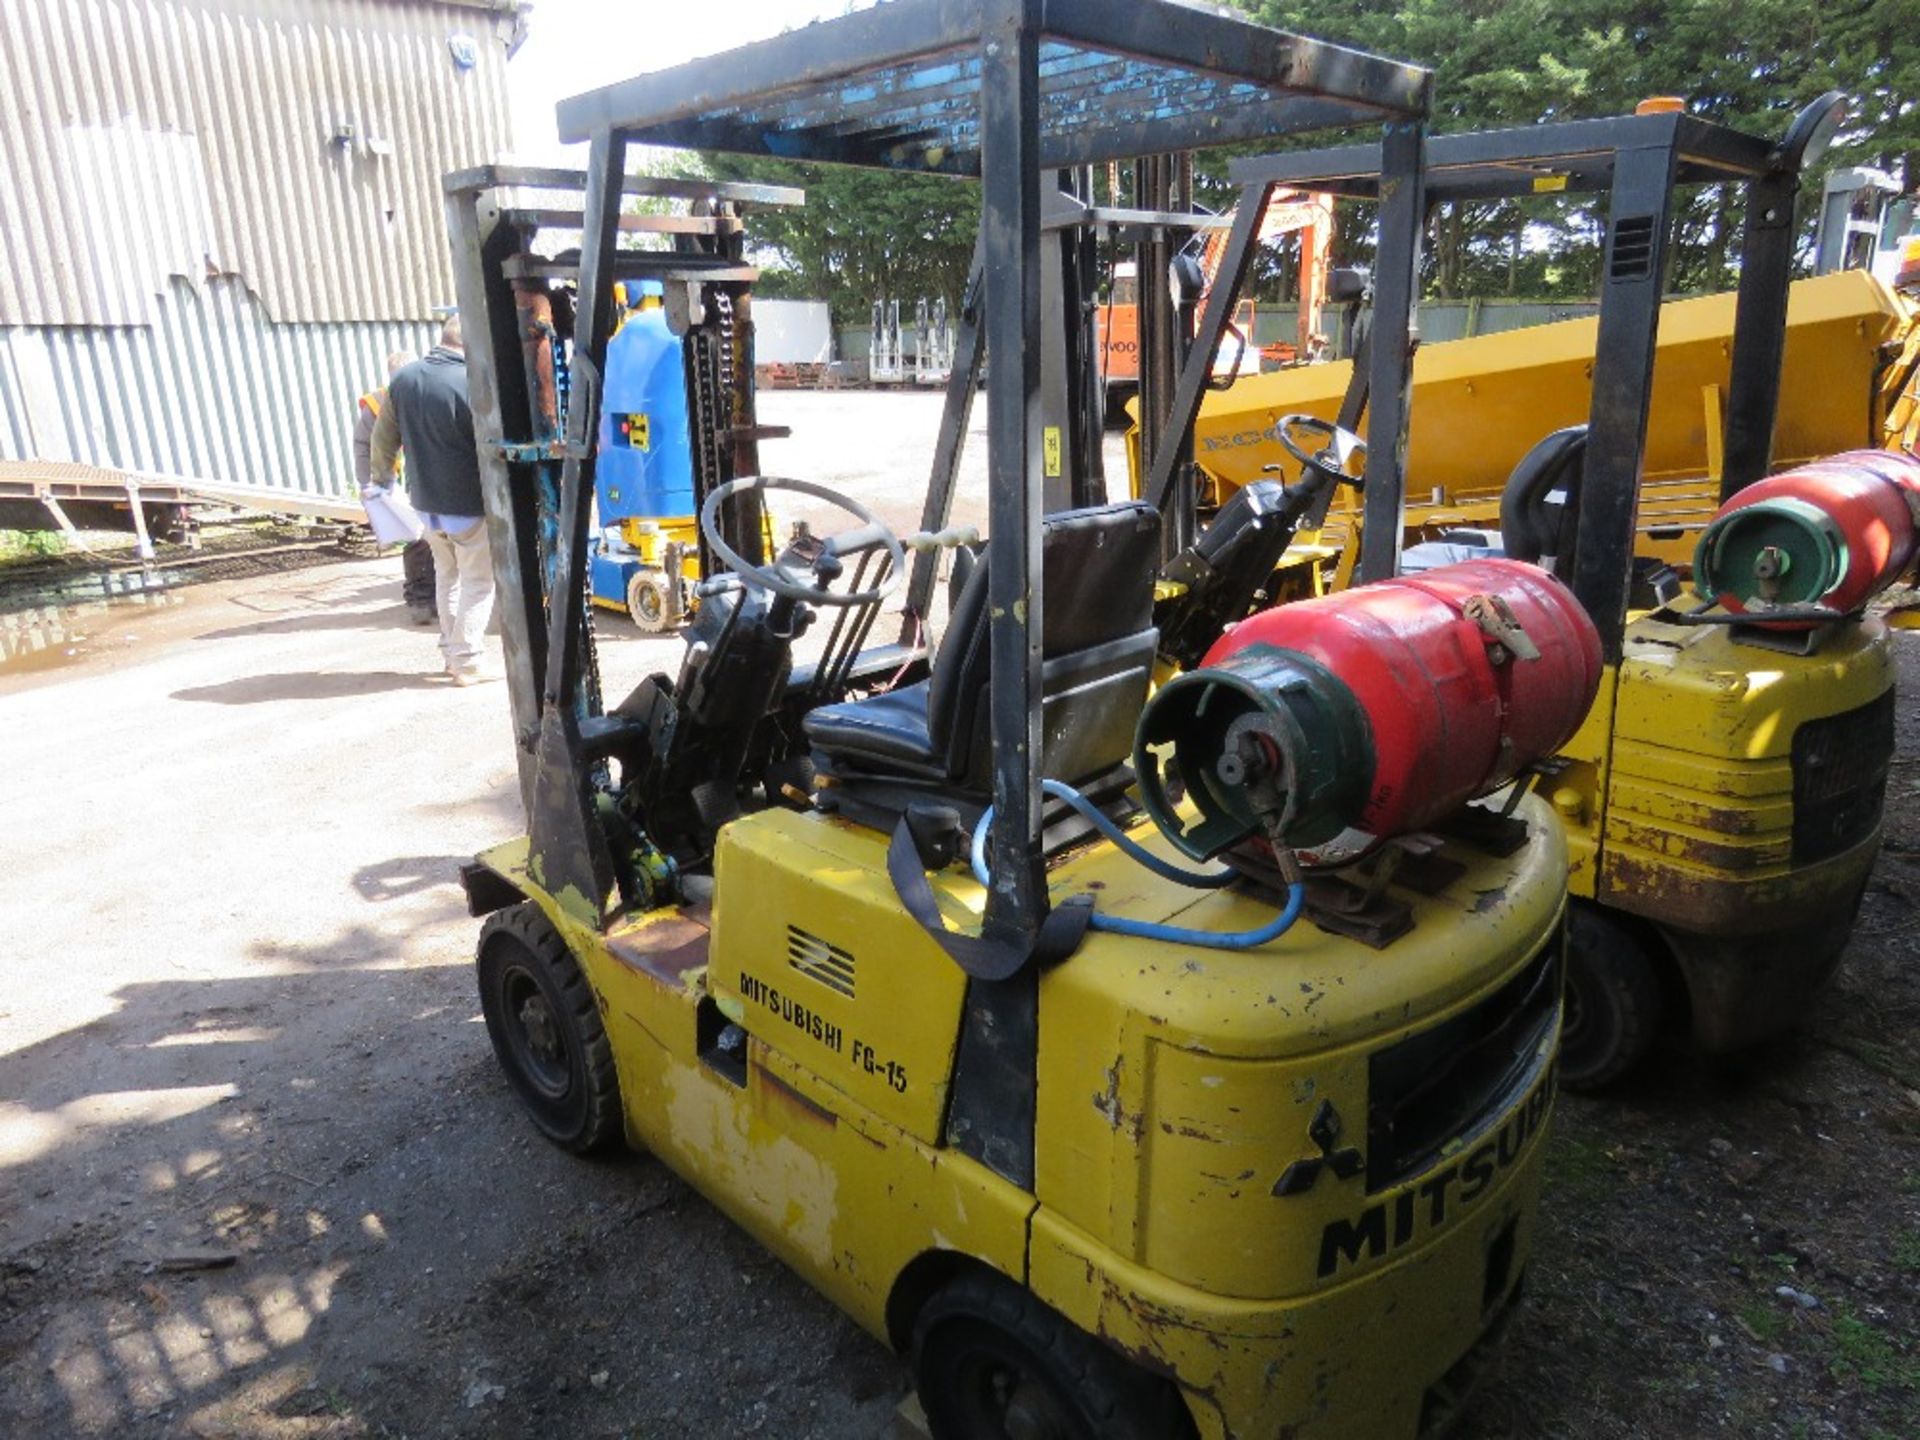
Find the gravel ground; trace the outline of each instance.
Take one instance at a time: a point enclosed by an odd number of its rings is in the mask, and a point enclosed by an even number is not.
[[[646,1156],[582,1163],[535,1140],[497,1074],[476,1009],[457,863],[519,825],[501,689],[449,689],[431,677],[433,644],[400,607],[398,562],[388,558],[162,589],[111,603],[16,606],[0,675],[0,728],[9,750],[0,908],[8,943],[0,1008],[0,1436],[40,1437],[882,1436],[907,1380],[893,1359]],[[1484,1437],[1823,1436],[1909,1440],[1920,1424],[1920,715],[1903,708],[1887,845],[1841,978],[1802,1034],[1730,1069],[1666,1054],[1616,1096],[1561,1102],[1530,1307],[1467,1428]],[[768,395],[765,415],[797,436],[767,447],[768,468],[840,483],[901,524],[916,520],[937,404],[931,396]],[[675,660],[677,642],[639,640],[618,618],[602,618],[610,686]],[[1905,691],[1920,687],[1920,634],[1898,640]],[[965,489],[978,496],[978,444]]]

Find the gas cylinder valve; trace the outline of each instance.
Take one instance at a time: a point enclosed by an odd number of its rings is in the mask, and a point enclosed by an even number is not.
[[[1876,450],[1849,452],[1761,479],[1725,502],[1700,538],[1694,557],[1694,584],[1701,598],[1769,630],[1799,630],[1854,611],[1901,577],[1920,556],[1920,462],[1905,454]],[[1822,613],[1806,619],[1809,607]]]

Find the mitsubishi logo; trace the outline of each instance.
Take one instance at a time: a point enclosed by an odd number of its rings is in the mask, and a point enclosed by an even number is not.
[[[1320,1151],[1320,1155],[1296,1160],[1283,1171],[1271,1192],[1276,1198],[1306,1193],[1316,1184],[1323,1169],[1331,1168],[1336,1177],[1344,1180],[1359,1174],[1365,1167],[1365,1156],[1355,1147],[1335,1148],[1343,1129],[1341,1118],[1331,1101],[1323,1100],[1309,1125],[1308,1136]]]

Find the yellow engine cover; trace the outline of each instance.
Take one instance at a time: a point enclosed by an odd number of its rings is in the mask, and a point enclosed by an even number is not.
[[[821,814],[772,810],[735,820],[720,833],[713,912],[670,908],[622,919],[600,934],[574,921],[528,874],[524,841],[486,856],[559,926],[594,989],[614,1053],[631,1133],[876,1335],[900,1341],[891,1307],[905,1276],[957,1253],[1026,1285],[1063,1315],[1178,1381],[1204,1437],[1415,1437],[1438,1392],[1463,1374],[1507,1310],[1531,1251],[1542,1137],[1552,1102],[1565,863],[1560,830],[1540,800],[1519,807],[1529,842],[1505,858],[1450,840],[1424,893],[1388,887],[1412,912],[1414,930],[1379,952],[1305,922],[1257,951],[1221,952],[1100,933],[1039,978],[1034,1187],[1026,1190],[947,1143],[943,1132],[967,982],[902,909],[885,872],[886,835]],[[1053,899],[1092,893],[1101,912],[1218,930],[1250,929],[1272,917],[1272,904],[1238,893],[1191,891],[1149,874],[1102,841],[1071,853],[1049,871]],[[985,892],[962,870],[933,876],[935,895],[951,926],[977,927]],[[748,1032],[738,1068],[714,1064],[706,1047],[720,1015]],[[1430,1100],[1436,1069],[1446,1074],[1445,1105]],[[1169,854],[1144,823],[1139,838]]]
[[[939,1142],[965,987],[963,973],[902,909],[882,864],[874,864],[876,833],[847,822],[781,810],[727,826],[716,860],[717,894],[758,897],[745,904],[725,904],[716,911],[710,991],[745,1027],[843,1091],[852,1101],[926,1144]],[[955,903],[949,922],[977,926],[980,918]]]
[[[1615,691],[1601,855],[1591,892],[1604,902],[1683,929],[1742,935],[1768,929],[1831,890],[1857,887],[1877,845],[1879,788],[1890,752],[1893,659],[1887,630],[1874,618],[1843,625],[1811,655],[1779,653],[1739,642],[1723,627],[1682,627],[1643,618],[1630,624]],[[1814,724],[1832,728],[1831,738],[1815,754],[1806,744]],[[1801,772],[1826,765],[1825,776]],[[1796,810],[1796,782],[1805,810]]]

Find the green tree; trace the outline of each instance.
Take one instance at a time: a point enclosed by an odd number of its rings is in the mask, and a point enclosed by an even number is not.
[[[1799,107],[1831,88],[1854,97],[1854,118],[1825,164],[1873,164],[1920,185],[1920,7],[1915,0],[1323,0],[1234,0],[1257,20],[1431,65],[1436,70],[1435,130],[1444,133],[1624,113],[1650,94],[1682,94],[1693,112],[1764,134],[1780,134]],[[749,230],[765,272],[764,293],[826,298],[840,323],[859,323],[879,299],[960,298],[978,223],[978,188],[965,181],[731,156],[708,156],[705,169],[714,176],[801,185],[809,194],[804,210],[757,212]],[[1546,197],[1452,208],[1438,217],[1425,252],[1424,289],[1441,298],[1508,294],[1569,299],[1594,292],[1603,215],[1589,197]],[[1709,186],[1682,197],[1670,284],[1680,292],[1716,289],[1732,284],[1740,222],[1736,197]],[[1364,263],[1371,258],[1371,216],[1343,206],[1335,261]],[[1263,255],[1256,288],[1268,296],[1292,293],[1296,263],[1288,246]],[[1218,208],[1234,203],[1223,159],[1202,155],[1197,168],[1201,198]],[[1298,145],[1325,144],[1327,136],[1307,136]]]
[[[800,186],[807,192],[804,208],[756,210],[749,220],[749,239],[766,271],[764,293],[827,299],[839,324],[867,320],[872,302],[897,298],[910,315],[916,299],[945,297],[950,307],[958,303],[966,282],[978,224],[978,186],[964,180],[727,155],[708,155],[703,160],[713,178]]]
[[[1831,88],[1852,96],[1855,117],[1807,188],[1816,196],[1823,171],[1832,165],[1870,164],[1901,174],[1911,189],[1920,179],[1920,14],[1909,0],[1464,0],[1236,0],[1257,20],[1433,65],[1436,73],[1435,130],[1441,133],[1622,113],[1650,94],[1680,94],[1692,112],[1763,134],[1780,134],[1798,109]],[[1426,256],[1426,288],[1442,296],[1508,293],[1571,295],[1592,292],[1600,217],[1590,204],[1571,198],[1463,207],[1438,219]],[[1731,283],[1740,219],[1734,197],[1710,187],[1687,196],[1678,217],[1672,287],[1678,290],[1716,289]],[[1346,224],[1339,248],[1343,258],[1366,258],[1365,219]]]

